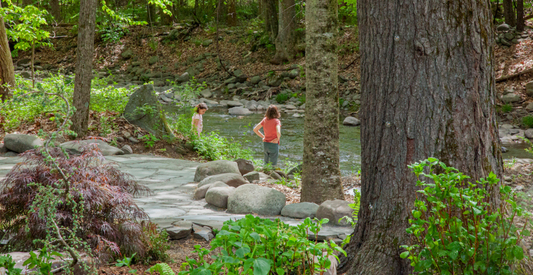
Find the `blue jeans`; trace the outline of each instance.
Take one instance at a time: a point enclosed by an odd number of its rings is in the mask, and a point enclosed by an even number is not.
[[[276,143],[274,143],[264,142],[264,160],[265,164],[270,163],[272,163],[272,165],[276,165],[277,163],[278,156],[279,150],[279,145]]]

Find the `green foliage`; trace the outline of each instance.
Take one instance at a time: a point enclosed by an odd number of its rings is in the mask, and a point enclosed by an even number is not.
[[[159,274],[160,275],[175,275],[175,274],[172,270],[168,264],[164,263],[159,263],[149,268],[146,272],[152,274],[152,272],[158,272]]]
[[[280,94],[276,95],[276,99],[275,97],[276,102],[281,103],[279,104],[284,104],[290,97],[291,96],[287,93],[278,93]]]
[[[512,111],[513,110],[513,106],[510,104],[506,104],[502,106],[501,105],[501,109],[503,113],[508,113]]]
[[[109,24],[109,25],[103,27],[103,28],[99,29],[99,33],[102,39],[105,43],[110,43],[114,44],[120,42],[120,39],[129,33],[128,29],[119,25],[113,24]]]
[[[12,259],[11,255],[7,254],[8,255],[0,255],[0,268],[5,268],[6,272],[7,271],[6,275],[20,275],[23,269],[15,268],[16,262]]]
[[[339,220],[340,223],[343,219],[346,220],[349,224],[350,222],[351,226],[355,228],[355,226],[358,220],[358,213],[360,209],[360,202],[361,194],[358,190],[354,189],[353,188],[354,194],[354,203],[348,205],[353,209],[353,213],[352,217],[345,216]]]
[[[56,93],[63,93],[71,104],[74,87],[73,76],[66,76],[58,74],[45,79],[41,82],[37,82],[35,89],[31,88],[31,81],[26,80],[16,74],[16,83],[12,98],[4,102],[0,102],[0,124],[3,120],[3,127],[6,132],[16,129],[21,123],[32,123],[35,119],[48,114],[60,112],[64,113],[66,109],[66,105],[61,99],[49,94]],[[108,116],[110,112],[115,113],[122,113],[127,103],[128,91],[126,88],[116,88],[107,84],[108,78],[96,79],[92,81],[90,110],[103,113],[107,111]],[[50,118],[55,119],[56,115]]]
[[[160,140],[154,135],[150,133],[146,135],[145,135],[140,138],[143,142],[144,141],[146,149],[147,148],[152,148],[154,147],[156,142]]]
[[[135,252],[131,257],[125,257],[121,260],[117,260],[117,264],[114,266],[121,267],[125,266],[128,267],[130,269],[129,272],[129,273],[136,274],[137,270],[130,267],[134,258],[136,254]]]
[[[143,228],[143,233],[146,238],[145,241],[145,246],[149,247],[149,248],[143,260],[145,264],[155,261],[166,261],[169,259],[169,255],[165,252],[170,248],[168,234],[165,230],[158,230],[157,225],[153,223],[149,223],[148,225]]]
[[[43,42],[49,37],[49,33],[41,28],[47,24],[45,17],[47,13],[45,9],[41,10],[33,5],[28,5],[23,8],[14,5],[11,0],[6,0],[6,7],[0,8],[0,16],[2,16],[7,24],[12,26],[6,30],[8,37],[17,42],[14,47],[15,51],[13,52],[14,56],[19,49],[24,51],[30,49],[34,46],[52,46],[52,44],[48,42]]]
[[[409,221],[411,225],[406,231],[412,235],[413,244],[409,246],[405,245],[400,246],[407,250],[401,254],[401,258],[409,258],[416,274],[516,274],[514,268],[524,257],[523,249],[519,245],[524,236],[529,236],[529,230],[527,230],[528,218],[522,227],[518,228],[514,223],[516,219],[527,216],[523,210],[515,201],[515,195],[509,186],[499,186],[499,179],[491,172],[487,178],[481,179],[475,183],[468,182],[469,177],[446,165],[435,158],[430,158],[420,163],[416,163],[410,166],[417,177],[417,186],[424,188],[418,191],[423,197],[416,200],[412,213],[413,217]],[[498,187],[501,198],[501,205],[495,208],[490,203],[491,195]],[[421,180],[421,176],[430,179],[429,183]]]
[[[202,135],[198,138],[191,134],[192,142],[194,148],[198,153],[201,156],[209,160],[218,160],[225,159],[232,160],[241,158],[246,159],[252,159],[252,153],[250,150],[242,148],[241,144],[236,142],[231,138],[229,139],[220,135],[218,132],[211,132],[205,135]]]
[[[195,99],[199,96],[201,91],[207,88],[207,84],[205,82],[199,83],[197,81],[193,76],[191,80],[181,85],[180,84],[175,82],[176,81],[170,81],[168,80],[173,88],[173,90],[177,92],[181,98],[181,102],[185,102],[191,99]]]
[[[342,248],[335,244],[332,240],[328,243],[319,243],[308,239],[308,233],[317,235],[326,219],[321,220],[306,218],[303,223],[297,226],[290,226],[278,220],[274,221],[257,217],[247,214],[245,218],[235,221],[230,220],[225,222],[221,230],[211,242],[211,250],[195,246],[195,253],[198,254],[198,259],[188,257],[179,275],[194,274],[252,274],[256,275],[279,274],[319,274],[331,266],[331,262],[327,257],[332,255],[337,258],[332,252],[337,251],[346,254]],[[221,251],[212,257],[214,261],[207,261],[206,257],[209,251]]]
[[[529,115],[522,118],[522,123],[525,127],[529,128],[533,128],[533,116]]]
[[[339,6],[338,13],[339,19],[340,19],[348,23],[355,24],[353,25],[357,24],[357,0],[339,0]]]
[[[52,268],[52,262],[54,259],[53,255],[58,258],[63,258],[63,255],[55,251],[49,251],[45,245],[40,251],[39,255],[37,255],[32,251],[30,251],[30,257],[22,264],[30,269],[37,268],[41,274],[46,275],[51,274]]]

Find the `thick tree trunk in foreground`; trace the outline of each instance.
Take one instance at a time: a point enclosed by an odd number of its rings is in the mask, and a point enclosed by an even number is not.
[[[413,206],[417,190],[415,177],[407,165],[431,157],[435,157],[477,180],[488,175],[491,170],[500,177],[502,172],[502,158],[496,123],[496,114],[493,106],[495,98],[493,39],[489,1],[467,0],[385,1],[359,0],[357,4],[360,27],[362,102],[361,116],[362,172],[362,196],[358,222],[347,249],[348,257],[340,260],[339,272],[349,270],[348,274],[410,274],[411,268],[409,261],[400,259],[401,244],[411,244],[405,229],[409,226],[408,219]],[[498,195],[494,194],[493,201],[498,202]]]
[[[306,5],[306,100],[305,126],[301,202],[313,202],[319,204],[327,200],[340,199],[344,198],[340,177],[339,154],[339,105],[338,82],[337,34],[338,20],[337,14],[338,4],[337,0],[307,0]]]
[[[513,1],[511,0],[503,0],[503,4],[505,21],[508,25],[512,26],[516,26],[516,15],[513,6]]]
[[[517,0],[517,31],[523,32],[525,28],[524,11],[524,0]]]
[[[263,5],[262,5],[265,10],[265,28],[270,37],[271,41],[274,41],[278,34],[278,15],[276,7],[277,5],[277,1],[279,0],[260,0],[263,1]]]
[[[14,71],[14,67],[9,46],[8,44],[8,40],[3,17],[0,17],[0,100],[4,101],[10,97],[11,95],[10,89],[15,85]],[[0,5],[1,8],[1,2]]]
[[[290,61],[294,58],[295,52],[295,47],[296,39],[295,34],[296,24],[295,20],[296,13],[295,4],[295,0],[279,0],[279,21],[278,19],[279,26],[278,31],[278,35],[276,39],[276,53],[272,61],[273,64],[280,64],[286,61]]]
[[[88,128],[89,116],[89,108],[92,76],[92,65],[94,50],[95,18],[97,5],[97,0],[85,0],[80,2],[79,28],[78,32],[77,49],[75,84],[73,98],[73,105],[76,109],[72,119],[72,130],[77,133],[79,138],[85,137]]]

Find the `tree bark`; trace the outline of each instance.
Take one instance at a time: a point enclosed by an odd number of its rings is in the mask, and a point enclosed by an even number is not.
[[[277,0],[262,0],[263,2],[263,6],[265,10],[265,27],[266,31],[269,35],[271,41],[275,41],[276,38],[278,34],[278,15],[276,6]]]
[[[236,4],[236,0],[228,0],[227,3],[228,8],[227,21],[228,26],[237,26],[237,19]]]
[[[435,157],[471,177],[473,181],[486,176],[492,171],[501,178],[502,172],[501,145],[498,136],[494,106],[495,96],[493,37],[489,1],[466,0],[386,1],[361,0],[357,2],[360,31],[362,102],[361,114],[362,174],[361,205],[355,230],[347,247],[348,256],[341,259],[338,271],[350,274],[411,274],[410,262],[400,258],[400,245],[410,245],[410,239],[406,232],[417,189],[415,176],[406,165],[431,157]],[[494,203],[499,203],[499,194],[493,194]]]
[[[516,17],[515,12],[513,6],[513,0],[503,0],[503,4],[505,21],[508,25],[512,26],[516,26]]]
[[[165,14],[161,8],[159,10],[161,20],[161,24],[166,26],[171,25],[172,25],[173,20],[172,15]],[[168,6],[167,8],[168,10],[172,10],[172,7]]]
[[[319,204],[327,200],[344,199],[340,177],[339,154],[339,104],[338,81],[337,35],[338,19],[338,0],[307,0],[306,6],[306,103],[304,145],[301,202],[313,202]]]
[[[522,32],[523,32],[525,28],[524,9],[524,0],[517,0],[517,31]]]
[[[89,115],[89,109],[91,86],[92,76],[92,65],[94,50],[94,41],[95,27],[97,0],[85,0],[80,2],[80,8],[78,33],[75,84],[73,98],[73,105],[76,109],[72,119],[73,124],[71,128],[81,138],[85,137],[88,129]]]
[[[10,87],[14,87],[15,83],[14,71],[14,67],[10,50],[6,31],[3,17],[0,17],[0,100],[4,101],[11,97]],[[1,2],[0,5],[1,8]]]
[[[61,22],[61,11],[60,7],[59,0],[50,0],[50,13],[54,18],[56,21],[57,22]]]
[[[273,64],[280,64],[286,61],[290,61],[294,58],[295,54],[295,47],[296,39],[295,34],[296,24],[295,19],[296,13],[295,4],[295,0],[279,0],[279,21],[278,19],[279,26],[278,31],[278,35],[276,39],[276,53],[272,61]]]

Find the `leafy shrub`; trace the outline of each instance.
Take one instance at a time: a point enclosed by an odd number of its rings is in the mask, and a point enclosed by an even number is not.
[[[195,250],[199,260],[188,258],[182,266],[180,275],[193,274],[252,274],[256,275],[277,274],[318,274],[331,266],[331,262],[328,258],[335,250],[345,254],[344,250],[335,244],[332,240],[328,243],[320,243],[308,240],[308,233],[318,234],[323,223],[327,222],[327,219],[313,221],[309,218],[305,219],[303,223],[293,227],[278,220],[274,221],[257,217],[247,214],[245,218],[235,221],[225,221],[221,230],[211,242],[211,251],[196,245]],[[220,253],[212,257],[215,261],[211,264],[206,261],[205,257],[209,252],[219,249]]]
[[[132,176],[121,172],[112,163],[104,163],[105,159],[95,145],[85,147],[82,155],[69,157],[59,148],[51,148],[49,156],[38,150],[31,150],[23,154],[24,160],[13,168],[0,184],[0,219],[5,233],[11,237],[8,246],[17,250],[33,250],[37,245],[32,241],[46,239],[51,230],[50,222],[87,242],[98,255],[107,257],[121,253],[127,255],[136,253],[143,258],[149,249],[150,240],[143,240],[143,227],[140,221],[149,219],[146,213],[135,204],[133,197],[140,194],[149,193],[149,189],[135,182]],[[55,159],[55,165],[48,165],[51,158]]]
[[[104,43],[112,43],[112,44],[120,42],[121,37],[122,38],[129,33],[128,29],[119,25],[113,24],[111,23],[102,28],[98,31]]]
[[[144,263],[149,263],[153,261],[166,261],[170,258],[166,252],[171,247],[168,243],[168,233],[164,230],[159,231],[156,224],[150,222],[143,230],[145,238],[144,241],[145,246],[149,248],[144,258]]]
[[[509,186],[500,186],[501,203],[500,207],[493,207],[490,203],[490,195],[494,188],[498,188],[499,179],[491,172],[487,178],[481,179],[475,183],[467,182],[469,177],[446,165],[435,158],[431,158],[420,163],[410,165],[417,177],[417,185],[424,188],[418,191],[424,197],[420,200],[416,200],[409,227],[406,231],[413,236],[414,244],[410,246],[402,245],[407,250],[401,254],[402,258],[409,258],[416,274],[515,274],[514,267],[524,258],[523,249],[518,245],[524,236],[529,236],[529,232],[526,228],[527,221],[522,228],[517,228],[514,223],[515,219],[525,216],[524,210],[515,202],[515,197]],[[420,176],[430,179],[429,184],[421,180]]]
[[[290,95],[286,93],[281,93],[275,96],[277,97],[275,98],[276,102],[280,103],[281,104],[285,103],[290,97]]]
[[[522,118],[522,123],[525,127],[529,128],[533,128],[533,116],[529,115]]]
[[[358,213],[360,209],[360,205],[361,193],[355,189],[354,190],[354,203],[348,205],[353,209],[353,212],[352,217],[345,216],[339,220],[339,222],[344,219],[345,220],[354,228],[358,220]]]
[[[6,275],[20,275],[23,269],[15,268],[16,262],[13,260],[11,255],[7,254],[8,255],[0,255],[0,268],[5,268],[6,272],[7,271]]]
[[[172,270],[168,264],[164,263],[159,263],[149,268],[146,272],[152,274],[152,272],[157,272],[161,275],[175,275],[175,274]]]
[[[64,94],[67,99],[72,102],[74,87],[73,77],[69,76],[59,75],[53,76],[37,83],[35,89],[31,88],[31,81],[26,80],[17,75],[16,78],[16,89],[13,90],[13,97],[5,102],[0,102],[0,127],[4,127],[5,132],[15,129],[20,125],[27,122],[32,123],[37,118],[58,111],[65,113],[66,109],[65,103],[59,98],[45,93],[59,93]],[[128,100],[128,90],[125,88],[116,88],[107,84],[109,78],[95,79],[92,81],[90,110],[98,112],[108,112],[122,113]]]
[[[513,110],[513,106],[510,104],[506,104],[502,106],[501,105],[501,109],[503,113],[508,113],[512,111]]]
[[[241,158],[246,159],[252,159],[252,152],[247,149],[243,149],[241,144],[235,142],[231,139],[221,136],[216,132],[211,132],[205,135],[202,135],[198,138],[193,135],[191,136],[194,149],[198,152],[199,155],[204,157],[209,160],[218,160],[225,159],[232,160]]]

